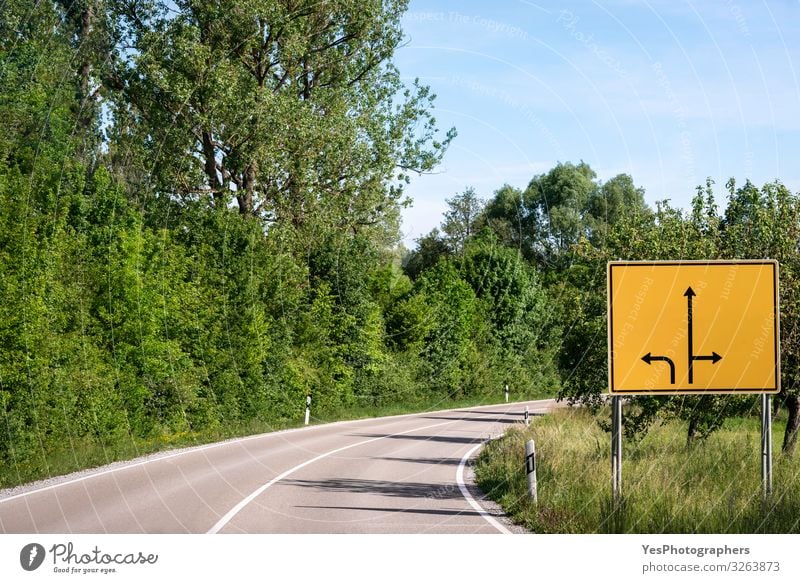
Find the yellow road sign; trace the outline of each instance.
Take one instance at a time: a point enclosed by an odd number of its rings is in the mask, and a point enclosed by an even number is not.
[[[780,389],[778,263],[772,260],[737,261],[694,261],[608,262],[609,387],[612,394],[680,394],[777,393]]]

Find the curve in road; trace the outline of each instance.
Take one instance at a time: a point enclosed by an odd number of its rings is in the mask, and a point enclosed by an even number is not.
[[[463,481],[466,463],[487,439],[499,435],[512,424],[521,422],[526,404],[534,415],[547,412],[555,405],[551,399],[343,422],[259,435],[203,446],[107,468],[42,487],[29,487],[20,493],[0,493],[0,532],[9,533],[486,533],[509,532],[474,500]]]

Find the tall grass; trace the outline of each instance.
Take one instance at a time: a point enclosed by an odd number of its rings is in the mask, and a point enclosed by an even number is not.
[[[774,455],[774,492],[770,500],[762,500],[760,466],[760,432],[758,419],[733,419],[711,436],[687,448],[685,426],[673,421],[654,428],[640,442],[625,441],[623,454],[622,499],[616,506],[611,501],[610,434],[602,430],[591,413],[578,409],[564,409],[537,420],[528,428],[521,426],[513,428],[501,439],[487,444],[475,465],[478,485],[516,520],[536,533],[800,533],[800,459],[785,458],[777,450]],[[524,468],[524,444],[529,439],[535,439],[537,453],[538,505],[529,503]],[[773,442],[780,443],[780,429],[776,427]]]

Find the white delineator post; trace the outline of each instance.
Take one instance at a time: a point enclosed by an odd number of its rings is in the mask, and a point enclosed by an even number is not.
[[[507,384],[505,386],[505,402],[508,403],[509,401],[509,388]]]
[[[310,419],[310,414],[311,396],[307,395],[306,401],[305,420],[305,425],[309,425]]]
[[[533,440],[529,440],[526,442],[525,453],[525,461],[529,495],[534,504],[538,503],[538,501],[536,467],[535,454],[535,445]]]
[[[528,426],[530,422],[528,405],[525,407],[524,416],[524,421],[526,426]]]

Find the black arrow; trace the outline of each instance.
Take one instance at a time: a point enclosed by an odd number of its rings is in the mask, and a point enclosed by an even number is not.
[[[691,287],[688,287],[684,295],[687,299],[688,341],[688,380],[689,384],[693,384],[693,364],[694,360],[693,349],[693,310],[692,301],[695,294]]]
[[[669,358],[665,356],[652,356],[649,351],[645,356],[641,357],[643,361],[650,365],[652,361],[663,361],[668,363],[670,368],[670,383],[674,385],[675,383],[675,366],[673,361]]]
[[[696,360],[705,360],[710,361],[715,364],[722,359],[722,356],[713,351],[711,356],[705,355],[694,355],[693,350],[693,297],[697,295],[689,286],[684,294],[687,298],[687,311],[688,333],[688,383],[693,385],[693,362]]]
[[[715,352],[714,353],[713,351],[711,356],[706,355],[704,356],[692,356],[693,360],[708,360],[712,361],[713,364],[716,364],[719,360],[723,359],[721,358],[723,357]]]

